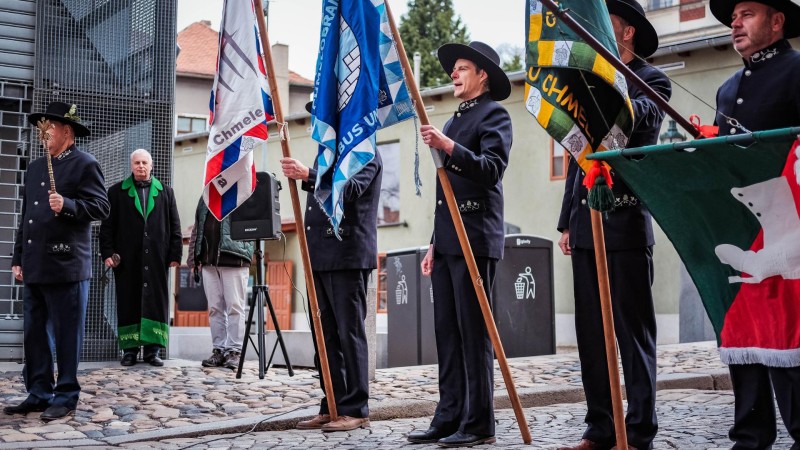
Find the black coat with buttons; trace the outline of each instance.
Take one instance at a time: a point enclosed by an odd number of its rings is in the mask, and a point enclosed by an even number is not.
[[[92,277],[91,232],[91,222],[105,219],[108,215],[110,207],[104,187],[104,178],[99,164],[93,156],[80,150],[74,145],[52,160],[56,190],[63,198],[63,208],[57,216],[50,208],[48,192],[50,188],[46,157],[39,158],[31,162],[26,174],[22,200],[21,221],[16,233],[12,265],[22,267],[23,281],[27,284],[44,284],[74,282],[86,280]]]
[[[800,52],[793,49],[787,40],[780,40],[765,49],[757,52],[744,62],[745,67],[739,70],[720,87],[716,95],[718,113],[714,123],[720,127],[718,135],[723,136],[742,133],[742,130],[730,124],[725,116],[736,119],[746,130],[755,131],[800,126],[800,83],[797,78],[800,73]]]
[[[113,270],[117,297],[118,323],[119,328],[140,323],[142,317],[164,324],[168,323],[169,288],[168,283],[168,269],[171,262],[180,262],[182,258],[182,243],[181,226],[174,191],[154,177],[145,186],[137,185],[132,176],[111,186],[107,193],[112,208],[109,217],[103,221],[99,235],[101,257],[104,261],[115,253],[120,256],[119,265]],[[126,349],[124,339],[121,343]],[[164,344],[160,341],[152,343]]]
[[[509,159],[512,142],[512,125],[510,116],[504,107],[491,99],[487,92],[475,99],[462,103],[459,108],[444,126],[443,133],[454,141],[455,145],[451,155],[439,151],[454,194],[474,256],[501,259],[503,255],[504,231],[504,202],[502,181]],[[441,184],[437,179],[433,242],[436,252],[449,255],[463,255]]]
[[[612,169],[613,190],[615,198],[615,210],[603,216],[606,251],[642,248],[654,244],[651,215],[635,194]],[[590,209],[587,203],[588,190],[583,186],[584,174],[574,159],[570,158],[561,211],[557,227],[558,231],[569,230],[570,244],[571,248],[594,249]],[[634,129],[626,147],[632,148],[656,144],[665,113],[635,85],[628,83],[628,92],[634,109]],[[667,101],[671,95],[671,84],[667,76],[658,69],[638,60],[632,60],[627,66]]]
[[[371,270],[377,268],[377,220],[383,167],[380,155],[377,151],[375,157],[346,183],[343,192],[344,217],[339,225],[341,241],[335,236],[328,217],[322,209],[314,196],[314,192],[317,175],[316,164],[309,171],[309,181],[301,183],[302,189],[308,191],[304,224],[306,228],[306,236],[312,269],[316,271],[354,270],[359,269]],[[331,170],[324,176],[331,176]]]

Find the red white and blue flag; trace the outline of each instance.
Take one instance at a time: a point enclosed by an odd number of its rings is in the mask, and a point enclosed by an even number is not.
[[[216,73],[210,99],[209,135],[205,169],[203,197],[211,213],[220,221],[245,201],[255,189],[256,179],[252,150],[268,138],[267,124],[274,116],[272,103],[255,14],[261,11],[253,1],[225,0],[219,36],[219,48]]]

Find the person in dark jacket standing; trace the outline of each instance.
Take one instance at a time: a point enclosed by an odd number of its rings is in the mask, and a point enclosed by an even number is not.
[[[615,210],[604,215],[603,222],[615,328],[623,369],[628,402],[626,421],[628,443],[633,448],[650,449],[658,428],[655,406],[656,382],[656,321],[651,288],[653,281],[653,249],[654,241],[650,212],[618,176],[614,181]],[[579,444],[565,449],[588,450],[604,450],[615,446],[615,434],[594,248],[587,189],[583,185],[584,174],[574,159],[570,159],[561,211],[557,228],[563,234],[558,244],[563,253],[571,257],[574,284],[576,333],[584,390],[587,400],[586,429]],[[665,99],[671,97],[671,83],[665,74],[643,61],[658,49],[658,37],[656,31],[646,18],[642,6],[635,0],[608,0],[607,4],[619,51],[621,61]],[[627,145],[632,148],[656,143],[665,113],[636,86],[629,82],[628,89],[634,112],[634,129]]]
[[[331,422],[326,397],[321,398],[319,414],[314,418],[298,423],[297,429],[321,429],[328,432],[349,430],[369,426],[368,352],[365,325],[367,309],[367,287],[370,274],[377,266],[377,216],[382,176],[382,161],[378,152],[364,168],[348,180],[343,191],[344,212],[339,232],[341,240],[337,239],[327,216],[314,197],[317,175],[316,164],[310,169],[293,158],[283,158],[281,162],[283,172],[288,178],[301,181],[302,189],[308,191],[304,223],[314,281],[338,416],[336,421]],[[332,170],[322,176],[332,176]]]
[[[732,45],[742,58],[743,67],[722,84],[717,93],[717,112],[715,124],[719,126],[719,136],[734,135],[754,131],[800,126],[800,84],[797,77],[800,72],[800,52],[793,49],[787,39],[800,36],[800,6],[788,0],[760,0],[756,1],[712,0],[709,9],[719,21],[732,29]],[[735,399],[734,423],[729,432],[729,437],[734,443],[733,449],[770,449],[777,437],[774,394],[783,422],[794,441],[791,450],[800,450],[800,370],[796,358],[778,362],[779,358],[772,358],[765,364],[754,357],[728,361],[724,356],[722,361],[728,364]],[[771,300],[764,297],[765,305]]]
[[[55,420],[75,413],[80,392],[77,370],[83,340],[91,267],[91,222],[105,219],[109,213],[109,204],[104,186],[104,178],[99,164],[92,155],[80,150],[75,144],[75,137],[86,137],[91,133],[80,121],[76,106],[52,101],[44,113],[31,114],[27,120],[36,126],[41,119],[50,120],[50,127],[43,133],[50,136],[44,144],[52,159],[52,172],[56,190],[51,192],[46,157],[41,157],[31,162],[26,173],[21,212],[21,222],[17,230],[12,261],[12,272],[16,280],[25,283],[23,304],[24,324],[25,385],[29,396],[20,404],[3,408],[6,414],[23,414],[42,410],[42,420]],[[52,350],[57,355],[58,379],[54,380]]]
[[[246,300],[250,265],[254,254],[255,244],[251,241],[236,241],[230,238],[231,216],[229,215],[219,222],[210,212],[202,196],[198,203],[188,251],[187,263],[196,277],[198,270],[202,275],[204,292],[208,301],[209,322],[213,348],[211,356],[200,363],[204,367],[223,367],[234,370],[238,369],[244,339],[245,323],[244,305]]]
[[[163,362],[159,355],[161,348],[167,346],[169,330],[169,305],[168,268],[179,266],[182,256],[182,244],[179,218],[174,192],[151,174],[153,166],[151,154],[143,149],[137,149],[130,155],[131,175],[124,180],[111,186],[108,191],[112,214],[101,225],[100,236],[101,256],[106,267],[114,268],[117,302],[118,334],[119,346],[123,351],[122,366],[136,365],[140,346],[143,346],[143,360],[153,366],[162,366]]]
[[[490,301],[497,261],[502,258],[504,233],[503,209],[504,205],[502,179],[508,163],[512,141],[512,126],[509,113],[497,102],[508,98],[511,88],[509,79],[499,65],[499,56],[491,47],[481,42],[474,41],[468,45],[448,43],[439,48],[438,56],[443,69],[450,74],[454,87],[454,96],[463,101],[441,131],[432,125],[421,126],[423,142],[438,151],[452,187],[487,297]],[[444,446],[461,447],[495,442],[495,425],[493,405],[493,373],[494,353],[468,267],[458,239],[441,184],[437,179],[434,229],[431,245],[421,264],[422,275],[431,276],[434,301],[434,320],[439,368],[440,399],[428,431],[409,433],[408,440],[414,443],[437,443]]]

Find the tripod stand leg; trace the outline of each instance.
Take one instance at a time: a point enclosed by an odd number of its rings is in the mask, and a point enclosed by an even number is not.
[[[266,371],[264,347],[265,341],[265,322],[263,306],[263,296],[266,290],[265,286],[256,286],[257,294],[255,302],[255,306],[258,310],[257,337],[258,341],[259,379],[264,379]]]
[[[242,370],[245,359],[248,341],[252,341],[252,338],[250,336],[250,329],[252,321],[254,309],[252,304],[250,308],[246,323],[242,348],[236,376],[237,380],[241,378]]]

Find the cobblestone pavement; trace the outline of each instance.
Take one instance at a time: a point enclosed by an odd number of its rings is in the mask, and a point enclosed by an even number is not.
[[[239,420],[240,424],[257,422],[261,418],[306,407],[305,414],[312,414],[322,395],[312,371],[303,369],[295,370],[295,376],[290,378],[284,368],[270,368],[265,379],[259,381],[255,362],[248,361],[241,379],[237,380],[230,370],[201,368],[199,362],[168,361],[166,367],[156,368],[140,364],[129,369],[112,362],[98,368],[81,368],[80,377],[83,391],[76,416],[46,424],[39,420],[39,412],[17,417],[0,414],[0,447],[40,445],[46,441],[81,440],[98,440],[170,430],[176,435],[187,435],[186,430],[209,430],[211,425]],[[544,392],[568,388],[580,390],[580,374],[577,353],[510,359],[509,363],[518,392],[537,390]],[[384,402],[427,401],[431,410],[437,398],[437,366],[421,366],[408,368],[379,369],[371,386],[371,406]],[[659,346],[658,371],[660,379],[675,374],[702,374],[724,371],[714,342]],[[20,368],[0,373],[0,401],[3,405],[16,404],[25,398]],[[386,435],[387,442],[403,440],[397,437],[402,423],[408,429],[425,423],[411,420],[392,422],[392,428],[376,427],[366,435],[373,439]],[[580,406],[573,405],[544,422],[535,422],[537,426],[571,420],[573,413],[580,423]],[[496,369],[495,378],[499,395],[504,389],[502,377]],[[500,429],[510,427],[506,417],[500,424]],[[720,414],[725,417],[733,417],[729,408]],[[300,433],[300,442],[311,437]],[[333,435],[328,440],[344,439]],[[416,417],[430,414],[424,411]],[[504,437],[503,442],[514,441]],[[296,434],[288,433],[286,439]]]
[[[440,447],[433,445],[413,445],[406,441],[406,436],[411,430],[428,427],[428,418],[373,422],[371,428],[342,433],[325,433],[313,431],[286,430],[185,439],[166,439],[159,442],[142,442],[124,445],[124,448],[181,449],[267,448],[300,449],[343,447],[356,449],[381,448],[410,448],[422,450]],[[732,446],[726,435],[732,421],[733,395],[730,391],[707,391],[687,389],[681,390],[658,391],[658,414],[661,430],[654,443],[655,449],[723,449]],[[560,445],[577,443],[583,431],[583,416],[586,412],[586,404],[582,402],[525,409],[525,416],[528,422],[533,440],[532,445],[524,445],[513,413],[510,409],[497,410],[497,443],[493,445],[482,445],[474,448],[552,449]],[[782,425],[775,449],[788,449],[792,442]]]
[[[124,448],[139,449],[151,448],[156,449],[221,449],[228,448],[243,449],[256,448],[307,449],[341,447],[357,449],[386,448],[410,448],[422,450],[440,447],[433,445],[411,445],[405,439],[406,434],[414,429],[427,428],[429,418],[373,422],[370,429],[361,429],[344,433],[324,433],[317,431],[286,430],[185,439],[166,439],[159,442],[142,442],[123,445]],[[668,390],[659,392],[657,400],[660,431],[654,443],[654,449],[721,449],[730,448],[731,444],[726,435],[732,421],[733,396],[730,391]],[[543,407],[524,409],[533,440],[532,445],[523,445],[513,412],[507,409],[497,411],[497,443],[475,448],[552,449],[560,445],[576,443],[580,438],[583,428],[583,416],[585,412],[585,403],[560,404]],[[775,450],[788,449],[791,445],[791,440],[781,424]]]

